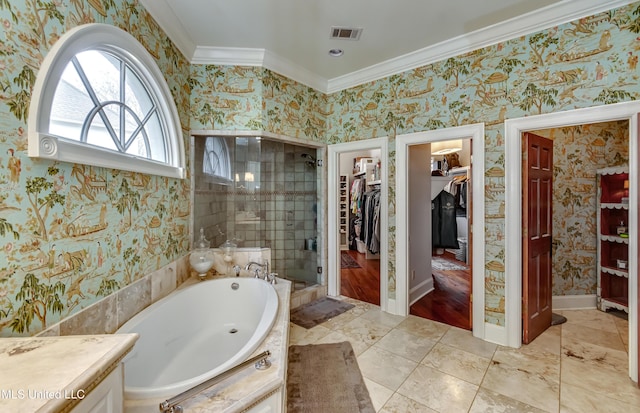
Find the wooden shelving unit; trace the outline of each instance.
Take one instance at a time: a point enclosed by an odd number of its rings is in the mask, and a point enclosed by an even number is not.
[[[628,223],[629,213],[628,192],[629,172],[626,166],[599,169],[597,173],[598,185],[597,234],[597,306],[601,310],[615,309],[628,312],[629,242],[629,232]]]
[[[340,247],[343,251],[348,249],[349,227],[349,216],[348,212],[349,198],[349,181],[347,175],[340,175],[339,180],[339,225]]]

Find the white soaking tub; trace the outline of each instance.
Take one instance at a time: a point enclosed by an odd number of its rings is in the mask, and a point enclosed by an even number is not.
[[[202,382],[223,372],[247,359],[260,344],[270,331],[278,311],[278,296],[272,285],[260,279],[244,277],[214,279],[201,282],[179,289],[145,309],[122,326],[116,333],[138,333],[140,336],[133,349],[124,359],[125,375],[125,399],[145,399],[170,398]]]

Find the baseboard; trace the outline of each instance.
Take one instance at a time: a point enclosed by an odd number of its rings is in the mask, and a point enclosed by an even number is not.
[[[508,346],[508,339],[507,330],[505,327],[492,324],[485,322],[484,327],[484,340],[493,343],[504,346]]]
[[[597,305],[597,297],[594,293],[590,295],[578,295],[556,296],[552,296],[552,310],[564,310],[591,309],[595,309]]]
[[[410,289],[409,294],[409,298],[410,306],[414,304],[429,293],[434,290],[434,284],[433,277],[429,277],[428,279],[422,282],[416,286]]]

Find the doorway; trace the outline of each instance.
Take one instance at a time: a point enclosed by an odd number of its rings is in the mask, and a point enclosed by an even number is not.
[[[486,340],[485,334],[484,305],[485,307],[484,292],[485,285],[484,271],[478,269],[484,269],[485,249],[485,228],[484,173],[484,123],[476,124],[397,136],[396,141],[396,165],[407,165],[409,157],[410,146],[443,141],[471,138],[471,151],[473,155],[471,173],[471,188],[481,188],[473,193],[473,206],[470,217],[471,225],[469,236],[473,240],[469,243],[470,267],[476,269],[471,276],[471,291],[473,299],[471,304],[473,332],[474,336]],[[396,264],[397,283],[396,296],[399,308],[403,309],[405,316],[409,311],[410,299],[409,224],[409,170],[405,167],[396,169],[396,249],[397,253]],[[493,337],[491,330],[488,334]]]
[[[389,223],[388,217],[388,138],[383,137],[373,139],[329,145],[327,149],[327,160],[328,164],[327,179],[328,194],[327,199],[327,227],[328,237],[327,244],[328,258],[327,291],[329,296],[339,296],[341,292],[341,252],[340,213],[340,158],[342,154],[364,151],[379,151],[379,158],[381,167],[379,171],[380,185],[380,218],[379,225],[380,231],[379,242],[379,290],[380,294],[379,303],[382,310],[394,314],[398,314],[394,297],[389,295],[388,256]]]
[[[472,203],[471,168],[471,139],[467,138],[409,145],[408,175],[409,235],[409,261],[410,285],[409,290],[410,314],[471,331],[471,281],[472,269],[469,245],[472,241],[470,235]]]
[[[380,241],[378,237],[380,226],[379,216],[381,188],[382,182],[380,172],[382,167],[379,149],[339,153],[339,209],[340,264],[340,295],[376,305],[380,305]]]
[[[629,121],[629,168],[630,172],[629,249],[629,257],[638,257],[638,137],[638,122],[637,115],[640,110],[640,102],[629,102],[617,104],[510,120],[505,121],[505,185],[506,189],[505,206],[505,297],[506,305],[505,312],[506,346],[519,347],[522,343],[522,310],[520,297],[522,297],[522,281],[520,275],[522,264],[522,212],[521,208],[522,188],[522,163],[521,134],[526,131],[538,130],[621,120]],[[633,381],[638,381],[638,282],[637,278],[638,264],[636,259],[629,262],[629,375]]]

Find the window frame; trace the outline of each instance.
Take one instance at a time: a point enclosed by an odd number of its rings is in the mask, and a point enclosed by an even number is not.
[[[225,185],[230,185],[234,182],[233,177],[231,172],[232,168],[232,161],[229,147],[225,138],[220,136],[206,136],[205,138],[203,154],[203,164],[202,173],[208,182],[217,183]],[[219,175],[214,173],[214,171],[209,172],[207,169],[207,160],[211,161],[209,154],[216,151],[214,150],[219,149],[223,152],[222,153],[216,152],[217,158],[224,158],[225,166],[224,171],[227,175]],[[212,150],[208,151],[208,143],[212,141]]]
[[[29,111],[28,128],[28,156],[34,157],[169,177],[185,179],[185,159],[184,140],[178,112],[170,90],[154,59],[144,47],[132,36],[123,30],[111,25],[99,23],[93,23],[75,27],[64,34],[54,45],[44,59],[34,85]],[[56,89],[65,68],[75,55],[85,50],[94,50],[109,53],[124,61],[137,73],[144,85],[157,101],[164,135],[164,145],[167,151],[167,162],[162,162],[112,150],[70,139],[60,138],[49,133],[49,123],[52,104]]]

